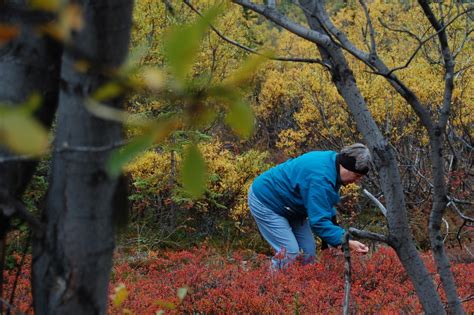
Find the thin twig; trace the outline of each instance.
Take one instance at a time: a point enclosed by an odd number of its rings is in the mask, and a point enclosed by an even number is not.
[[[319,64],[330,70],[331,66],[320,59],[308,58],[286,57],[269,57],[270,60],[278,61],[291,62],[297,62],[308,63]],[[232,45],[244,50],[253,54],[259,55],[263,55],[263,54],[255,50],[229,38],[224,35],[215,27],[211,24],[209,24],[210,28],[215,32],[218,37]],[[189,0],[183,0],[184,3],[193,11],[197,14],[202,17],[202,13],[198,10],[191,4]]]
[[[18,265],[17,266],[17,270],[12,288],[10,299],[9,303],[11,304],[9,305],[14,305],[14,303],[15,293],[19,277],[20,277],[22,269],[28,249],[30,245],[31,235],[29,232],[26,242],[22,255],[21,259]],[[10,315],[10,309],[8,309],[6,315]]]
[[[350,314],[350,302],[351,280],[351,259],[349,245],[350,232],[346,232],[344,236],[344,243],[343,241],[342,247],[344,252],[345,264],[344,276],[345,280],[344,299],[343,310],[343,314],[346,315]]]
[[[370,56],[371,58],[376,56],[377,52],[376,51],[375,32],[369,12],[369,11],[366,4],[364,0],[358,0],[361,5],[364,11],[369,29],[369,33],[371,42],[370,47]]]
[[[449,202],[448,202],[447,206],[451,206],[462,219],[469,222],[474,222],[474,217],[470,217],[463,214],[456,205],[456,202],[460,203],[462,201],[456,201],[448,196],[448,198]],[[467,204],[471,204],[472,203],[466,202]]]
[[[387,210],[383,204],[374,196],[368,191],[365,189],[363,189],[363,193],[372,200],[381,211],[386,218],[387,216]]]

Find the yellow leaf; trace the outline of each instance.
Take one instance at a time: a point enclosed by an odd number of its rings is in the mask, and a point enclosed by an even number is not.
[[[90,68],[91,67],[90,63],[86,60],[77,60],[79,61],[75,62],[74,67],[77,71],[83,73],[87,72]]]
[[[61,4],[61,0],[30,0],[30,7],[33,9],[55,12],[59,10]]]
[[[37,155],[45,154],[49,144],[47,130],[35,119],[29,115],[21,112],[20,110],[14,110],[2,114],[0,117],[0,143],[4,144],[14,152],[18,154]]]
[[[82,14],[82,10],[80,6],[76,4],[69,4],[63,11],[61,14],[61,22],[62,26],[70,31],[71,30],[75,30],[77,31],[83,28],[84,23]]]
[[[128,292],[124,284],[119,284],[114,290],[114,294],[111,296],[113,304],[116,307],[120,307],[126,299],[128,296]]]
[[[121,85],[116,82],[108,82],[100,87],[93,93],[92,97],[94,100],[101,101],[108,100],[114,98],[118,96],[123,92],[123,88]]]

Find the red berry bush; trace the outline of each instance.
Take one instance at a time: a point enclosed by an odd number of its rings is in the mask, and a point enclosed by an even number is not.
[[[285,270],[276,272],[270,270],[268,257],[245,251],[236,252],[230,256],[226,256],[205,247],[197,249],[181,251],[151,252],[139,259],[118,254],[111,278],[110,301],[109,314],[155,314],[159,312],[167,314],[224,314],[330,314],[341,313],[344,293],[344,260],[341,252],[337,250],[328,250],[320,253],[318,263],[307,265],[296,263]],[[355,313],[418,313],[422,312],[412,285],[393,251],[388,248],[381,248],[375,253],[364,256],[352,255],[352,275],[351,310]],[[27,259],[17,285],[14,306],[21,312],[32,313],[31,302],[31,292],[29,279],[30,259]],[[474,290],[474,263],[455,261],[453,267],[460,297],[468,297]],[[5,293],[11,292],[16,270],[4,272],[7,283]],[[464,301],[464,306],[468,314],[474,312],[474,300]],[[429,255],[423,256],[430,270],[434,272],[434,265]],[[435,277],[436,284],[441,282]]]

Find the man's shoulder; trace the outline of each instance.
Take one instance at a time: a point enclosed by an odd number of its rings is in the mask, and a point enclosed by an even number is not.
[[[312,163],[316,162],[321,163],[325,163],[329,164],[333,162],[335,162],[335,158],[337,154],[337,152],[333,151],[311,151],[300,155],[298,158],[294,159],[300,161],[298,162],[307,163]]]

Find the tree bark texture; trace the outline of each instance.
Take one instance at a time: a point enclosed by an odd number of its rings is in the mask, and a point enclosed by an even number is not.
[[[45,37],[39,36],[32,25],[20,24],[20,33],[16,38],[0,47],[0,102],[15,105],[23,102],[33,93],[39,93],[42,97],[42,106],[33,114],[47,129],[51,125],[57,106],[59,92],[58,87],[60,67],[61,46]],[[38,161],[19,159],[15,161],[15,154],[0,145],[0,158],[8,158],[9,161],[0,162],[0,184],[1,196],[12,198],[20,199],[22,194],[30,180]],[[16,213],[7,214],[4,208],[0,210],[0,260],[0,297],[4,297],[2,293],[3,275],[3,261],[7,247],[6,238],[9,228],[10,216]],[[25,1],[5,1],[4,4],[14,8],[25,9],[26,5]],[[5,23],[13,22],[16,16],[10,15],[4,15],[1,22]],[[0,200],[0,204],[13,209],[7,200]]]
[[[33,249],[33,284],[34,306],[36,314],[106,314],[108,298],[108,285],[115,242],[114,214],[125,207],[127,198],[124,180],[109,177],[105,170],[105,165],[111,150],[83,150],[84,147],[96,148],[106,146],[122,140],[122,127],[119,123],[100,119],[91,115],[84,107],[87,98],[92,92],[105,83],[107,79],[101,71],[81,73],[76,70],[74,53],[66,52],[62,59],[61,88],[58,113],[54,155],[46,207],[42,217],[47,231],[44,239],[35,241]],[[84,28],[72,37],[73,51],[80,51],[85,55],[94,57],[94,61],[104,68],[117,68],[126,58],[130,36],[132,5],[132,0],[86,0],[78,2],[82,9],[84,17]],[[116,99],[107,104],[116,108],[122,107],[124,99]],[[75,149],[80,146],[81,150]]]

